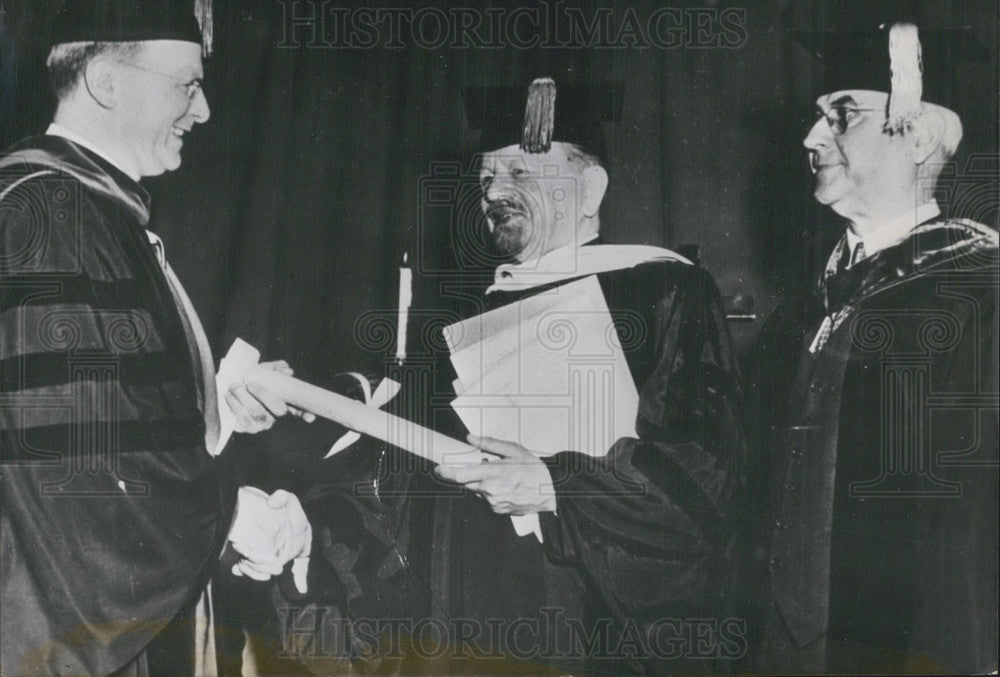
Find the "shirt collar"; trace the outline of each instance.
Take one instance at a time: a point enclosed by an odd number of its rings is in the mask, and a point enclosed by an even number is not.
[[[516,264],[502,264],[495,271],[495,283],[500,283],[522,275],[526,273],[530,273],[536,276],[557,275],[572,271],[576,268],[578,247],[598,239],[599,234],[595,233],[585,238],[545,253],[541,257]]]
[[[856,235],[849,227],[846,232],[846,238],[849,251],[853,251],[859,242],[863,243],[865,259],[904,240],[915,227],[940,215],[940,210],[937,201],[933,199],[920,205],[913,211],[909,211],[887,220],[863,236]]]
[[[619,245],[599,244],[597,238],[590,238],[579,245],[575,244],[552,251],[538,259],[515,265],[504,266],[497,270],[494,284],[484,292],[488,294],[497,291],[514,292],[585,276],[632,268],[646,262],[661,261],[671,261],[691,266],[690,261],[673,251],[649,245]]]
[[[138,182],[140,177],[129,171],[110,155],[106,152],[79,134],[53,121],[46,130],[46,135],[57,136],[64,138],[80,146],[89,150],[108,162],[127,175],[134,181]]]

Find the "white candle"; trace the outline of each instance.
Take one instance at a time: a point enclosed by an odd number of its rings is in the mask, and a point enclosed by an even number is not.
[[[397,325],[397,344],[395,358],[400,363],[406,360],[406,343],[409,308],[412,300],[412,270],[406,265],[408,255],[404,254],[403,264],[400,268],[399,283]]]

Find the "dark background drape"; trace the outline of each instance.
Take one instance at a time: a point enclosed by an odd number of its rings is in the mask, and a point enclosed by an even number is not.
[[[953,214],[996,225],[998,209],[998,11],[995,0],[888,2],[841,0],[729,0],[509,3],[394,2],[365,5],[414,17],[421,10],[463,10],[481,19],[577,9],[604,34],[568,36],[570,47],[514,46],[518,36],[501,29],[498,48],[476,44],[470,36],[437,47],[433,19],[424,24],[424,45],[409,28],[396,37],[380,24],[372,48],[313,46],[324,25],[292,27],[290,19],[326,13],[330,40],[343,46],[336,17],[357,8],[344,1],[215,0],[215,54],[206,61],[205,89],[213,115],[186,138],[181,170],[144,181],[153,198],[152,224],[198,310],[218,358],[238,335],[262,349],[266,359],[285,358],[309,381],[326,384],[342,370],[379,372],[392,349],[399,259],[408,251],[417,281],[415,308],[432,310],[411,320],[410,353],[421,353],[428,317],[449,318],[464,280],[489,268],[477,193],[477,132],[468,127],[461,100],[464,88],[497,85],[527,86],[534,77],[550,74],[559,83],[575,80],[624,82],[624,106],[620,121],[604,125],[611,183],[601,214],[603,236],[613,242],[697,247],[701,264],[711,272],[732,310],[758,319],[730,323],[741,357],[747,357],[764,319],[782,296],[807,291],[844,226],[812,201],[812,178],[801,142],[815,118],[814,100],[823,90],[822,69],[791,35],[797,29],[836,27],[866,6],[902,7],[922,21],[970,26],[985,56],[980,63],[954,63],[952,91],[961,94],[965,138],[940,198]],[[55,107],[45,71],[47,23],[63,0],[0,0],[0,148],[45,129]],[[609,45],[634,17],[642,25],[662,6],[674,10],[676,47],[640,46],[626,36],[620,49]],[[277,431],[255,443],[269,447],[270,463],[257,468],[258,476],[281,475],[296,438]],[[233,615],[266,617],[267,601],[238,586],[229,603],[253,608]],[[720,15],[728,10],[737,30],[718,46]]]
[[[205,89],[212,109],[211,120],[187,137],[181,170],[145,182],[154,198],[152,226],[166,241],[168,255],[197,307],[218,355],[239,335],[259,346],[268,358],[286,357],[303,376],[321,381],[343,369],[377,369],[384,343],[359,334],[358,318],[382,308],[395,313],[398,259],[409,251],[425,300],[464,267],[478,267],[482,235],[475,190],[477,136],[465,120],[461,95],[465,87],[498,84],[525,86],[536,76],[625,82],[622,120],[605,126],[611,187],[602,211],[602,232],[608,240],[676,247],[693,243],[725,296],[752,298],[759,319],[768,313],[781,293],[804,288],[838,233],[830,218],[812,204],[810,173],[801,141],[814,118],[813,98],[822,90],[822,71],[790,35],[794,29],[834,27],[860,4],[839,0],[684,2],[470,4],[466,7],[486,22],[489,10],[507,18],[518,8],[542,13],[578,7],[589,22],[606,12],[611,36],[628,24],[630,11],[643,25],[659,6],[685,10],[679,47],[612,47],[578,35],[569,48],[517,47],[506,32],[499,48],[476,45],[470,37],[437,47],[433,16],[423,23],[424,44],[408,29],[395,38],[380,25],[373,48],[311,46],[317,31],[336,38],[338,11],[353,9],[347,2],[215,1],[215,53],[206,63]],[[953,86],[975,105],[963,114],[967,134],[955,169],[960,185],[997,179],[997,2],[906,2],[922,18],[972,27],[988,58],[982,63],[956,66]],[[44,69],[46,23],[62,3],[58,0],[2,0],[2,145],[44,130],[54,108]],[[995,221],[997,198],[975,187],[974,197],[950,196],[959,214]],[[729,8],[742,12],[729,17],[744,29],[735,46],[697,46],[719,34],[718,13]],[[732,323],[739,349],[745,352],[761,323]],[[370,7],[450,10],[456,3],[414,2]],[[290,19],[322,14],[327,7],[327,25],[292,25]],[[707,33],[691,37],[704,20]]]

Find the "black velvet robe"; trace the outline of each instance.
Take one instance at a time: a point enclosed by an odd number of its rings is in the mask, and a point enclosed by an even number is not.
[[[0,472],[0,653],[3,674],[107,674],[130,662],[203,584],[223,545],[236,492],[217,476],[217,463],[206,451],[195,364],[176,304],[144,230],[148,217],[148,196],[140,186],[101,158],[60,137],[48,136],[28,140],[8,150],[0,168],[0,418],[3,466]]]
[[[744,452],[740,388],[718,292],[710,276],[699,267],[660,261],[598,275],[640,397],[635,438],[620,438],[602,459],[567,450],[544,459],[556,485],[558,512],[540,515],[544,544],[533,536],[517,537],[507,515],[496,515],[481,497],[435,478],[426,464],[397,449],[382,449],[379,474],[370,482],[302,490],[320,542],[314,558],[315,595],[332,587],[318,580],[325,565],[344,604],[331,611],[329,603],[317,602],[327,617],[340,613],[361,620],[407,617],[401,632],[415,631],[410,648],[392,656],[395,646],[367,626],[339,645],[365,657],[356,665],[381,671],[470,673],[541,669],[546,664],[569,670],[660,673],[712,669],[745,652],[744,628],[726,627],[728,585],[732,568],[732,504],[743,472]],[[466,433],[448,406],[455,393],[443,387],[422,397],[431,409],[416,416],[459,438]],[[449,385],[454,376],[444,350],[429,362],[431,382]],[[334,462],[357,473],[370,452],[358,447]],[[415,415],[405,398],[422,393],[405,388],[394,404],[400,414]],[[498,291],[486,297],[487,308],[510,302],[516,296]],[[441,652],[418,649],[430,640],[446,645]],[[354,508],[364,517],[352,527],[347,516]],[[356,524],[378,537],[365,541]],[[375,555],[388,546],[388,556]],[[695,632],[706,638],[699,646]]]
[[[770,533],[769,581],[774,608],[764,654],[767,668],[798,672],[882,672],[978,673],[996,669],[998,484],[997,457],[997,232],[965,220],[921,224],[906,240],[829,279],[822,288],[823,300],[797,315],[805,328],[784,422],[773,430],[774,505]],[[842,318],[821,349],[808,351],[824,314]],[[770,362],[777,370],[788,353],[777,353]]]

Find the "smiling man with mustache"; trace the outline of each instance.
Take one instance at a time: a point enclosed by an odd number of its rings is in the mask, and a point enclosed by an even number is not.
[[[469,438],[494,459],[480,466],[437,466],[437,475],[466,489],[458,497],[438,485],[433,517],[435,562],[429,577],[439,613],[448,618],[498,619],[522,631],[491,647],[501,653],[576,671],[660,674],[723,670],[726,659],[740,654],[739,637],[722,653],[719,635],[713,635],[711,657],[678,639],[692,618],[715,619],[717,629],[726,617],[726,581],[731,569],[731,511],[744,460],[740,385],[718,292],[710,274],[670,250],[650,246],[606,244],[600,240],[600,209],[610,179],[602,163],[605,141],[594,113],[615,91],[592,82],[557,88],[550,78],[539,78],[529,87],[527,107],[522,92],[469,91],[465,100],[471,126],[484,128],[480,175],[481,205],[494,247],[510,261],[498,267],[484,300],[485,308],[502,310],[594,280],[614,321],[604,339],[620,347],[639,401],[627,435],[603,439],[597,455],[576,438],[579,448],[537,450],[526,432],[521,444],[497,439]],[[619,402],[611,401],[587,422],[588,429],[611,430]],[[537,533],[517,534],[509,516],[536,518]],[[458,670],[495,671],[485,660]],[[638,644],[634,653],[621,646],[632,639]],[[519,369],[532,369],[523,356]]]
[[[488,152],[484,155],[480,172],[481,203],[494,245],[500,253],[520,263],[531,261],[559,248],[586,243],[599,236],[598,210],[608,183],[607,173],[594,157],[590,156],[574,144],[554,142],[549,151],[542,153],[522,153],[516,145]],[[567,196],[568,182],[545,180],[546,167],[564,169],[563,177],[572,177],[572,186],[579,192],[573,196]]]
[[[815,299],[783,317],[804,319],[803,333],[784,331],[802,342],[784,417],[763,426],[764,454],[773,455],[775,474],[768,579],[771,599],[760,669],[769,673],[982,673],[996,670],[998,481],[997,468],[997,231],[968,219],[944,217],[932,194],[963,136],[960,118],[952,109],[922,99],[956,104],[968,93],[953,91],[948,60],[968,52],[973,37],[965,29],[924,30],[909,22],[886,22],[874,27],[802,37],[827,58],[828,92],[816,99],[818,118],[803,141],[815,179],[814,197],[844,219],[844,233],[828,259]],[[789,357],[781,350],[768,363],[777,371]]]

